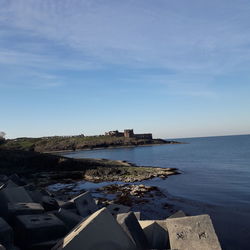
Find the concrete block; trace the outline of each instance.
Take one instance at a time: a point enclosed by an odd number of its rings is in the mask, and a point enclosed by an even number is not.
[[[115,204],[111,204],[107,206],[107,208],[112,215],[116,217],[119,214],[124,213],[128,213],[130,211],[130,207],[122,205]]]
[[[15,187],[11,188],[4,188],[0,190],[0,216],[4,217],[6,220],[8,217],[8,203],[14,203],[25,202],[30,203],[28,202],[33,202],[31,198],[27,192],[23,187]]]
[[[85,217],[86,217],[90,215],[98,210],[98,208],[90,193],[91,192],[86,192],[72,199],[71,201],[74,201],[75,204],[77,209],[80,216]]]
[[[134,212],[135,217],[136,215],[137,220],[140,220],[141,214],[140,212]]]
[[[216,234],[211,220],[209,215],[200,215],[198,216],[192,216],[179,218],[167,219],[166,221],[169,234],[171,248],[182,250],[192,250],[196,249],[205,250],[222,250]]]
[[[37,215],[23,215],[17,216],[15,231],[16,230],[17,241],[23,249],[27,249],[31,248],[34,244],[38,244],[43,242],[56,240],[64,237],[67,232],[66,227],[62,221],[52,214],[41,214]]]
[[[180,210],[168,217],[168,219],[175,218],[179,218],[184,217],[187,215],[181,210]]]
[[[168,232],[159,224],[162,224],[161,221],[155,221],[151,220],[153,221],[141,221],[139,222],[146,236],[149,243],[150,249],[168,249],[169,247],[169,241]]]
[[[52,197],[53,195],[46,189],[42,188],[40,191],[42,195],[47,196],[48,196]]]
[[[75,213],[70,211],[71,210],[67,210],[60,208],[58,212],[55,213],[55,214],[60,220],[64,222],[64,223],[68,229],[69,230],[73,229],[75,226],[84,220],[84,218]]]
[[[0,244],[1,244],[6,248],[10,248],[13,244],[13,231],[11,227],[9,225],[4,219],[0,217]]]
[[[5,188],[0,191],[0,201],[1,199],[1,198],[5,200],[5,202],[17,203],[20,202],[26,202],[28,203],[33,201],[27,192],[23,187],[14,187],[12,188]]]
[[[30,184],[25,184],[27,185],[23,186],[26,190],[27,191],[33,191],[37,190],[37,189],[34,184],[28,183]]]
[[[59,204],[61,208],[66,209],[76,209],[76,204],[72,201],[68,201],[62,204]]]
[[[0,182],[6,182],[8,179],[9,178],[5,175],[0,175]]]
[[[85,221],[81,223],[71,232],[54,247],[53,250],[59,249],[72,250],[78,250],[81,248],[87,250],[135,250],[136,247],[129,237],[124,231],[114,218],[108,211],[106,208],[102,208],[93,214],[88,217]]]
[[[148,226],[154,223],[155,222],[157,221],[155,220],[140,220],[138,221],[140,225],[142,228],[143,229]]]
[[[42,201],[41,203],[45,210],[47,211],[51,211],[58,210],[60,208],[58,203],[56,199],[52,197],[48,196],[44,196],[42,197]]]
[[[9,180],[13,181],[16,185],[21,186],[23,186],[27,184],[25,181],[16,174],[13,174],[8,177],[9,179]]]
[[[37,190],[30,190],[33,188],[27,187],[25,185],[25,188],[27,192],[32,199],[35,203],[42,203],[42,201],[43,195]]]
[[[142,228],[144,228],[151,224],[155,222],[160,226],[166,231],[168,231],[166,221],[168,220],[139,220],[139,224],[140,224]]]
[[[53,240],[51,241],[47,241],[39,243],[33,244],[30,250],[49,250],[55,246],[57,244],[58,240]]]
[[[8,209],[10,216],[24,215],[33,214],[40,214],[44,213],[44,208],[38,203],[8,203]]]
[[[7,180],[4,185],[4,188],[9,188],[18,187],[17,183],[16,185],[12,180]]]
[[[136,245],[137,249],[141,249],[141,250],[150,248],[149,247],[148,242],[146,237],[136,217],[133,212],[129,212],[129,213],[122,214],[118,214],[116,220],[117,218],[117,221],[128,235],[134,243]]]

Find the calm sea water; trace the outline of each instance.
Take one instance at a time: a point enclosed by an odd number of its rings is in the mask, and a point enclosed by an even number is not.
[[[171,196],[176,197],[175,202],[189,214],[208,213],[211,215],[221,242],[224,249],[250,249],[250,135],[243,135],[239,136],[230,136],[178,139],[188,144],[162,145],[148,146],[131,148],[107,149],[87,151],[80,151],[63,155],[76,158],[102,158],[120,160],[126,160],[140,165],[144,165],[166,167],[177,167],[182,173],[181,175],[173,176],[164,180],[155,179],[144,182],[150,185],[155,185],[168,192]]]

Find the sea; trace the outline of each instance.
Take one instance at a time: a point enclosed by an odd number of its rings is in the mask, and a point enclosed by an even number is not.
[[[164,180],[157,178],[143,182],[144,184],[157,186],[169,196],[170,201],[181,209],[188,215],[195,215],[207,213],[211,216],[215,229],[223,249],[237,250],[250,249],[250,135],[239,135],[235,136],[225,136],[175,139],[184,144],[170,144],[146,146],[91,150],[73,152],[64,154],[64,156],[76,158],[101,158],[117,160],[123,160],[144,166],[152,166],[168,168],[178,168],[181,173],[180,175],[171,176]]]

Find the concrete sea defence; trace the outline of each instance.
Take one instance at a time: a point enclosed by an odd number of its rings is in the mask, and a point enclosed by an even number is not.
[[[0,249],[19,249],[23,250],[34,249],[40,249],[97,250],[113,250],[154,249],[169,249],[190,250],[197,249],[201,250],[213,249],[217,250],[221,249],[218,239],[214,230],[212,222],[209,215],[187,216],[182,212],[176,213],[167,218],[160,220],[143,220],[140,215],[140,211],[133,212],[129,206],[114,204],[105,204],[93,198],[90,192],[86,192],[66,200],[61,200],[50,193],[45,189],[42,189],[28,183],[17,175],[14,174],[9,176],[0,175]],[[140,192],[136,186],[128,192]],[[149,189],[142,185],[140,190]]]

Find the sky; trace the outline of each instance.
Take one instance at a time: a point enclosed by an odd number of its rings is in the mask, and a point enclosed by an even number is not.
[[[102,134],[106,131],[127,128],[133,128],[136,133],[152,132],[155,137],[171,138],[239,134],[250,134],[250,0],[188,0],[14,0],[0,0],[0,130],[5,132],[7,138],[83,134],[87,135]]]

